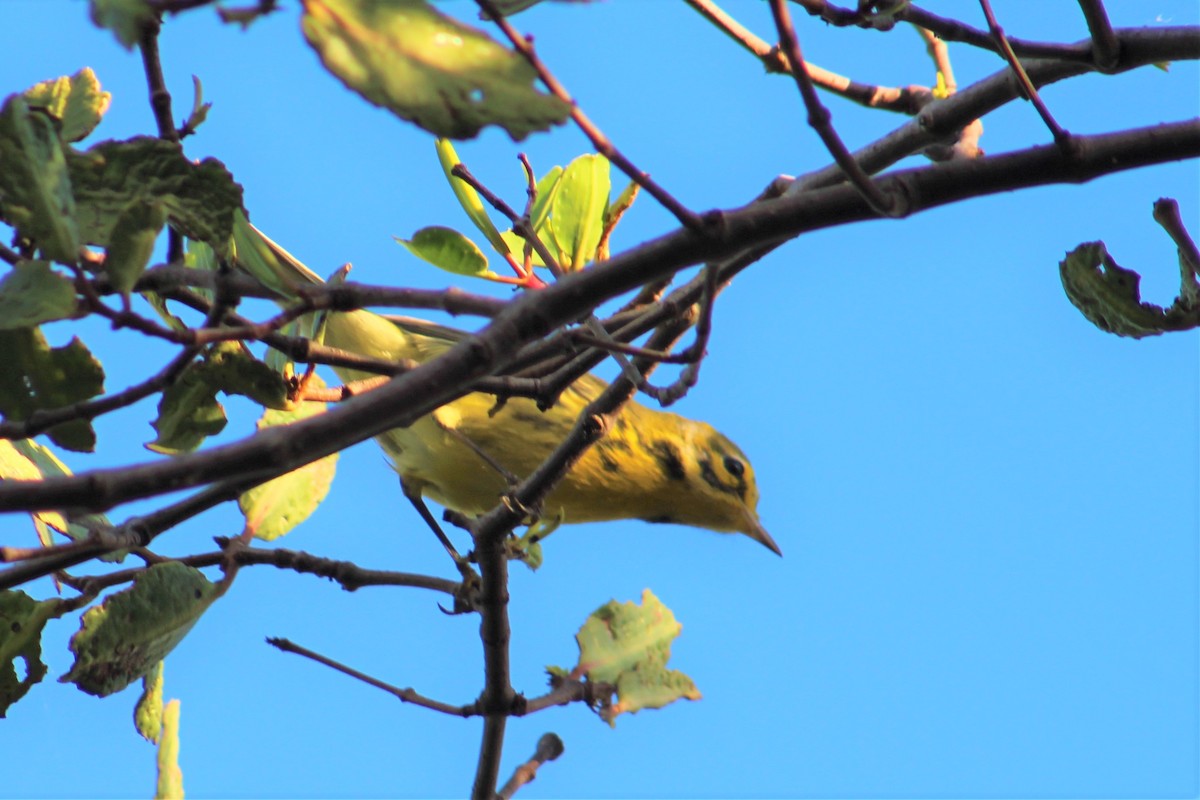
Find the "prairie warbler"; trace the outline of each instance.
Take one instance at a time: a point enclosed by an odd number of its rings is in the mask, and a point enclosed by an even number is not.
[[[567,523],[630,519],[679,524],[746,535],[778,554],[782,552],[758,520],[756,508],[759,497],[753,469],[741,450],[711,425],[629,401],[613,421],[604,437],[589,448],[549,495],[544,504],[545,515]],[[529,399],[511,398],[496,412],[494,397],[481,393],[466,394],[405,428],[395,428],[377,438],[409,490],[466,515],[480,515],[497,504],[508,485],[497,465],[520,479],[533,472],[569,432],[581,410],[605,388],[603,380],[587,374],[565,391],[553,408],[543,412]],[[381,359],[427,361],[455,345],[454,337],[411,328],[365,310],[327,313],[324,343],[342,350]],[[303,285],[322,282],[321,278],[241,219],[235,237],[238,264],[285,299]],[[340,367],[335,370],[345,382],[369,376]]]

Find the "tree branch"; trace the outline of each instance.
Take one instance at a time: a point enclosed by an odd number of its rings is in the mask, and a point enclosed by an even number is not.
[[[286,427],[264,431],[249,439],[164,461],[30,482],[7,481],[0,485],[0,511],[54,508],[100,511],[129,501],[227,478],[232,471],[257,481],[265,480],[395,427],[406,425],[465,393],[473,381],[504,368],[522,346],[591,310],[598,303],[700,261],[731,257],[750,249],[777,244],[806,232],[873,218],[874,213],[854,190],[842,185],[766,201],[725,213],[720,230],[703,235],[684,230],[659,237],[583,272],[573,273],[540,292],[519,297],[498,314],[490,325],[439,357],[371,392],[327,413]],[[977,196],[1058,183],[1080,183],[1114,172],[1200,156],[1200,122],[1194,120],[1077,139],[1070,157],[1054,147],[1040,147],[982,159],[956,161],[896,172],[882,178],[885,190],[903,192],[911,214]]]

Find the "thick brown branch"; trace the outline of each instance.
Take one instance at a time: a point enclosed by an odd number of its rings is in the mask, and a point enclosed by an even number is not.
[[[873,213],[852,188],[836,186],[751,205],[725,214],[720,237],[680,231],[655,239],[590,269],[569,275],[543,291],[517,298],[484,329],[440,357],[329,413],[280,429],[266,430],[253,438],[166,461],[31,482],[7,481],[0,487],[0,511],[60,508],[99,511],[125,502],[227,478],[234,470],[258,480],[268,479],[394,427],[406,425],[464,393],[470,382],[503,368],[522,345],[591,310],[594,305],[697,262],[732,256],[745,250],[779,243],[802,233],[871,218]],[[1056,183],[1081,183],[1109,173],[1200,156],[1200,123],[1194,120],[1077,139],[1072,158],[1053,147],[1042,147],[981,159],[953,162],[897,172],[884,178],[891,190],[904,192],[913,213],[973,197]]]

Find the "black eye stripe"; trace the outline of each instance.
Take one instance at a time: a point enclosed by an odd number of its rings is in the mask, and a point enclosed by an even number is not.
[[[743,462],[732,456],[726,456],[722,462],[726,470],[731,475],[738,478],[743,476],[745,469]]]

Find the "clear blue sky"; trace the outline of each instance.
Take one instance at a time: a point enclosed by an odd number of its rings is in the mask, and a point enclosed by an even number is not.
[[[671,664],[694,677],[705,699],[619,719],[615,732],[579,706],[512,721],[502,774],[529,756],[543,731],[557,731],[568,748],[520,797],[1192,797],[1199,791],[1197,727],[1197,335],[1134,342],[1099,333],[1066,301],[1056,263],[1076,243],[1103,238],[1121,265],[1142,271],[1146,299],[1169,304],[1179,284],[1173,246],[1149,216],[1156,197],[1176,196],[1194,232],[1200,209],[1195,162],[978,201],[899,222],[876,222],[806,236],[757,263],[722,296],[702,383],[679,409],[715,423],[752,457],[760,479],[762,519],[786,553],[782,561],[747,540],[637,522],[572,527],[551,538],[541,572],[512,568],[513,680],[530,697],[544,690],[544,665],[575,663],[574,631],[596,606],[653,589],[685,625]],[[482,674],[477,618],[443,616],[430,593],[370,588],[351,595],[324,581],[259,567],[245,571],[166,663],[166,696],[182,699],[182,765],[190,797],[458,797],[469,791],[481,724],[420,711],[262,642],[282,635],[392,682],[456,704],[476,697]],[[181,118],[195,73],[215,107],[187,154],[221,158],[243,185],[255,223],[320,273],[352,261],[361,281],[442,288],[448,278],[416,261],[392,241],[428,224],[468,226],[439,173],[430,136],[363,102],[326,74],[299,35],[295,2],[245,33],[200,10],[168,21],[162,39],[165,68]],[[678,1],[613,0],[540,9],[515,19],[591,116],[641,166],[694,209],[743,204],[780,172],[801,173],[828,162],[790,82],[763,69]],[[153,793],[154,752],[131,727],[136,688],[101,701],[52,680],[67,671],[73,619],[50,624],[45,655],[52,674],[0,722],[0,795],[126,797]],[[96,139],[153,133],[139,58],[90,25],[83,2],[5,2],[3,92],[91,65],[115,101]],[[329,502],[281,545],[378,567],[450,575],[443,553],[403,501],[376,445],[368,442],[345,453]],[[1193,62],[1112,78],[1088,77],[1047,89],[1045,98],[1064,126],[1082,134],[1195,116],[1200,72]],[[810,61],[866,82],[931,84],[932,71],[915,34],[835,31],[805,17],[798,30]],[[570,127],[517,144],[492,131],[458,149],[473,171],[516,203],[523,198],[516,153],[527,152],[540,172],[589,149]],[[68,459],[75,470],[150,460],[152,402],[99,423],[100,453]],[[1077,3],[996,2],[998,15],[1012,36],[1074,40],[1087,32]],[[84,336],[105,358],[110,392],[143,378],[167,351],[129,332],[115,336],[93,324]],[[1030,105],[1016,103],[987,119],[983,147],[992,154],[1049,140]],[[241,528],[232,508],[210,513],[159,540],[163,552],[195,553]],[[1195,2],[1109,2],[1115,25],[1197,24]],[[831,100],[835,123],[852,148],[870,142],[903,120]],[[670,229],[671,218],[642,197],[614,243],[623,248]],[[1002,67],[995,57],[951,46],[961,87]],[[724,7],[767,39],[771,28],[765,2],[727,2]],[[227,442],[252,432],[251,408],[231,400]],[[0,519],[5,543],[33,543],[26,521]],[[929,9],[983,22],[974,3],[929,2]],[[461,0],[440,7],[468,18],[473,6]]]

